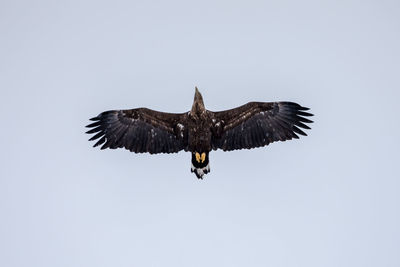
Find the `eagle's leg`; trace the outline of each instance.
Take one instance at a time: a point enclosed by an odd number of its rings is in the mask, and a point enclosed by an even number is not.
[[[210,173],[209,158],[209,152],[200,152],[202,153],[196,152],[192,152],[192,161],[191,172],[194,172],[196,175],[198,179],[203,179],[203,175],[208,173],[209,171]]]

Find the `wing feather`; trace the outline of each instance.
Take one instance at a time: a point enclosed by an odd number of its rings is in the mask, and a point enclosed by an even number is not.
[[[94,134],[88,141],[93,141],[99,139],[94,146],[98,146],[102,145],[101,149],[111,148],[109,149],[124,148],[133,152],[140,153],[148,152],[151,153],[174,153],[183,149],[187,150],[187,127],[185,127],[186,113],[179,114],[159,112],[145,108],[137,108],[139,109],[121,110],[113,110],[104,112],[95,117],[90,119],[93,123],[86,126],[91,129],[85,133]]]
[[[276,141],[282,141],[294,139],[298,139],[300,135],[308,135],[300,129],[311,129],[307,124],[313,122],[305,117],[314,116],[310,113],[306,112],[309,108],[303,107],[296,103],[290,102],[251,102],[234,109],[218,112],[211,113],[217,124],[222,124],[222,131],[214,130],[213,133],[220,133],[212,135],[212,147],[214,150],[219,149],[226,151],[238,149],[247,149],[264,146]]]

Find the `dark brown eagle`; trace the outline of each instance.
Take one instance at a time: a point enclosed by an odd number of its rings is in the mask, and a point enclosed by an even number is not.
[[[209,151],[220,149],[227,151],[242,149],[248,149],[265,146],[273,142],[289,140],[293,138],[299,139],[297,134],[307,136],[300,128],[311,129],[304,123],[313,123],[307,117],[313,115],[305,111],[309,109],[292,102],[251,102],[233,109],[217,112],[210,111],[205,108],[201,95],[196,86],[193,105],[191,111],[179,114],[160,112],[145,108],[106,111],[91,119],[94,123],[87,125],[91,130],[87,131],[88,134],[95,134],[89,141],[99,139],[94,145],[94,147],[101,145],[101,149],[109,148],[113,149],[124,148],[132,152],[139,153],[149,152],[150,154],[161,153],[175,153],[183,150],[192,152],[192,163],[191,170],[200,179],[210,171],[209,162]]]

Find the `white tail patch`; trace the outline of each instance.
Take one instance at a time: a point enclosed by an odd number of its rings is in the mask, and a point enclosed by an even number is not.
[[[208,163],[205,167],[200,168],[196,168],[192,163],[191,170],[192,173],[193,171],[196,175],[198,179],[203,179],[204,174],[206,174],[210,172],[210,167]]]

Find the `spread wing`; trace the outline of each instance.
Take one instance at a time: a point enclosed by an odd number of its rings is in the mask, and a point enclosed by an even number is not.
[[[94,147],[102,145],[101,149],[109,148],[113,149],[120,148],[126,148],[132,152],[139,153],[148,152],[152,154],[157,153],[172,153],[177,152],[183,149],[187,150],[187,128],[185,124],[187,113],[180,114],[166,113],[160,112],[145,108],[138,108],[127,110],[113,110],[104,112],[91,119],[94,123],[87,125],[91,130],[87,131],[88,134],[95,134],[89,141],[100,139],[95,143]]]
[[[289,140],[293,138],[299,138],[297,134],[302,135],[307,135],[299,128],[310,129],[305,123],[312,123],[312,121],[304,117],[312,116],[313,115],[305,111],[309,109],[292,102],[251,102],[234,109],[218,112],[211,112],[214,119],[212,141],[212,147],[214,150],[219,149],[226,151],[238,149],[247,149],[264,146],[276,141],[282,141]]]

